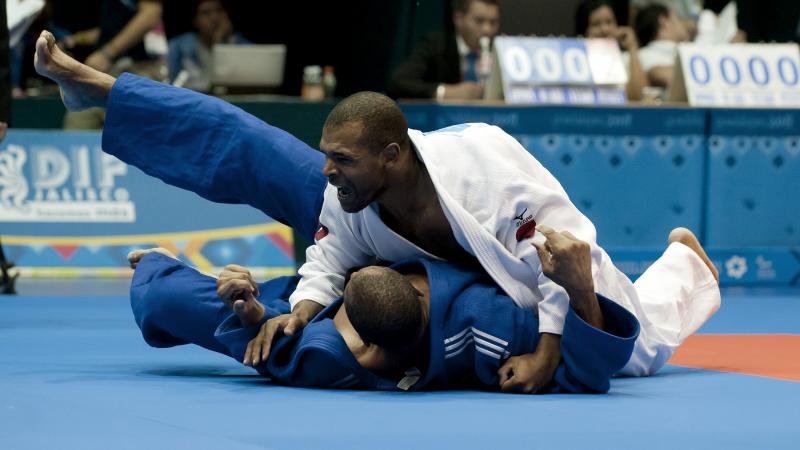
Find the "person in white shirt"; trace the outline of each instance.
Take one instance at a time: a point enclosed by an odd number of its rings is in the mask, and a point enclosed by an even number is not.
[[[673,68],[677,54],[677,43],[689,41],[690,37],[688,31],[675,12],[660,4],[653,4],[640,10],[636,16],[634,26],[640,44],[639,57],[641,64],[651,86],[667,87],[673,76]]]
[[[647,84],[647,79],[639,60],[639,43],[634,32],[630,27],[618,25],[617,19],[611,4],[609,0],[583,0],[577,7],[575,16],[576,34],[589,38],[605,38],[617,41],[623,53],[623,58],[629,78],[626,89],[629,100],[637,101],[642,99],[642,90]]]

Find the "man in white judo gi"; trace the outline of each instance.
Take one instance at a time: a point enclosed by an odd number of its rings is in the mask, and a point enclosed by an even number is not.
[[[509,358],[499,370],[507,376],[502,389],[533,392],[550,380],[560,360],[559,341],[571,296],[595,296],[595,292],[567,292],[543,274],[540,260],[533,243],[537,223],[570,233],[590,246],[595,290],[631,311],[641,323],[641,332],[632,357],[621,373],[644,376],[658,370],[682,341],[699,327],[719,307],[720,297],[714,266],[686,246],[665,252],[666,261],[634,284],[614,266],[606,253],[597,245],[594,225],[574,207],[558,181],[513,138],[498,128],[481,124],[460,125],[426,134],[408,129],[404,116],[395,103],[378,93],[359,93],[341,102],[327,118],[320,147],[326,157],[323,171],[328,180],[315,244],[307,252],[307,261],[299,271],[302,279],[291,299],[292,313],[269,320],[263,327],[255,364],[266,356],[275,333],[291,334],[302,328],[319,311],[341,294],[345,271],[353,267],[368,265],[376,259],[391,261],[425,257],[472,265],[479,264],[519,306],[538,310],[541,338],[535,353]],[[36,71],[59,83],[66,108],[76,110],[105,104],[116,80],[79,63],[56,48],[52,36],[45,31],[37,42]],[[677,278],[691,281],[689,288],[683,282],[680,289],[666,289]]]

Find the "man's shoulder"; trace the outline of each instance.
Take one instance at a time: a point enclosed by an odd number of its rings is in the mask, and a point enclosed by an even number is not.
[[[471,144],[476,144],[473,146],[482,148],[491,143],[486,140],[504,139],[509,135],[504,130],[497,126],[484,123],[476,122],[474,123],[462,123],[435,130],[422,133],[422,137],[418,138],[432,143],[444,143],[453,140],[461,141],[458,145]]]

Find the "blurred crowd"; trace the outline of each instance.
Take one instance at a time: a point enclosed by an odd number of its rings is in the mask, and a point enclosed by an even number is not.
[[[228,12],[233,4],[240,12],[239,17],[247,15],[247,7],[240,2],[211,0],[38,0],[44,4],[25,34],[11,45],[11,84],[15,98],[36,95],[53,87],[34,73],[31,64],[35,40],[42,29],[52,30],[63,48],[85,63],[104,72],[116,74],[126,71],[202,91],[212,90],[213,48],[219,44],[248,45],[263,42],[264,33],[254,31],[251,19],[242,30]],[[541,3],[548,8],[569,8],[574,18],[574,30],[563,29],[563,36],[613,39],[619,44],[628,76],[627,95],[631,101],[643,100],[652,90],[666,87],[672,79],[678,43],[690,41],[713,43],[733,42],[796,41],[800,32],[800,3],[796,0],[739,0],[731,12],[727,1],[679,0],[577,0]],[[375,67],[378,75],[352,70],[344,77],[371,76],[383,81],[382,90],[396,98],[480,100],[491,65],[486,56],[492,51],[492,39],[502,32],[503,17],[518,3],[510,0],[437,0],[444,12],[440,26],[429,27],[431,32],[406,44],[403,54],[383,67]],[[64,124],[69,128],[95,128],[102,125],[102,110],[68,116]],[[292,38],[282,42],[281,36],[270,36],[270,42],[287,44],[289,58],[304,60],[302,53],[309,53],[307,46],[293,45]],[[283,94],[298,95],[301,77],[288,66]],[[281,28],[281,9],[270,7],[275,16],[263,17],[262,26]],[[357,82],[350,82],[332,91],[339,96],[348,95]],[[311,40],[337,41],[340,35],[321,37],[319,32]],[[380,31],[366,29],[358,39],[368,39]],[[325,19],[308,18],[309,28]],[[393,10],[408,9],[399,1]],[[320,43],[320,48],[332,48],[330,42]],[[363,13],[370,22],[368,7]],[[527,34],[541,34],[532,28]],[[340,9],[352,8],[343,2]],[[335,23],[325,29],[336,30]],[[412,27],[420,21],[412,18]],[[387,47],[385,53],[397,51]]]

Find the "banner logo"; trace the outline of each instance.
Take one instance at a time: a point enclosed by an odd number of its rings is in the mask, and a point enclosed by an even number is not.
[[[5,150],[0,150],[0,222],[135,222],[135,208],[129,197],[128,190],[115,184],[116,177],[127,175],[127,166],[116,158],[103,152],[98,148],[91,149],[86,145],[73,146],[68,150],[46,145],[35,145],[28,148],[10,143]]]

